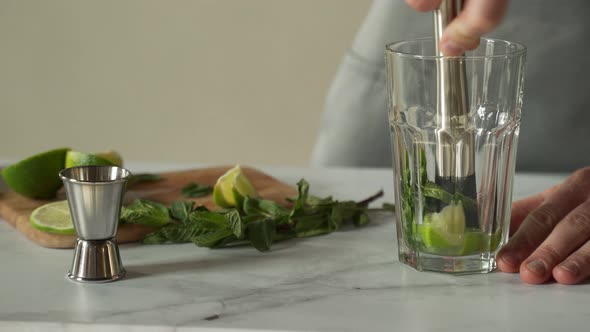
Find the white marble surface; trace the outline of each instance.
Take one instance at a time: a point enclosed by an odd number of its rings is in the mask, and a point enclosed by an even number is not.
[[[590,285],[566,286],[554,284],[534,286],[521,283],[518,275],[497,272],[484,275],[454,276],[416,271],[398,262],[393,218],[390,214],[373,215],[371,225],[361,230],[334,233],[327,236],[276,244],[271,252],[262,254],[248,247],[212,250],[197,247],[191,244],[150,246],[135,244],[121,245],[121,256],[130,276],[122,281],[106,284],[77,284],[66,279],[65,273],[71,262],[72,251],[41,248],[25,239],[5,222],[0,222],[0,330],[59,331],[96,331],[108,329],[112,331],[377,331],[531,331],[586,330],[590,315]],[[289,183],[295,183],[301,176],[309,180],[312,192],[319,195],[332,194],[343,199],[360,199],[382,188],[386,190],[386,200],[392,201],[390,170],[327,170],[295,168],[263,167],[268,172]],[[545,188],[559,181],[561,176],[518,175],[514,192],[517,198]],[[191,165],[150,165],[130,165],[133,170],[160,170],[186,167]]]

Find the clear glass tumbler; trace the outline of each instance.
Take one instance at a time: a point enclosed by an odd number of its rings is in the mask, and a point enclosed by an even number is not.
[[[451,273],[486,273],[496,268],[495,255],[508,238],[511,208],[513,180],[521,115],[526,48],[520,44],[502,40],[482,39],[479,47],[463,56],[449,57],[437,55],[433,37],[389,44],[386,48],[386,55],[390,129],[392,142],[397,236],[400,261],[417,269]]]

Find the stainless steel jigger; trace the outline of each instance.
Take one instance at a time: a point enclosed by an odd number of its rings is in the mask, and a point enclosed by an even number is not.
[[[106,282],[118,280],[125,275],[115,237],[117,229],[122,202],[124,196],[126,184],[131,172],[123,168],[112,166],[80,166],[65,169],[60,172],[60,176],[63,181],[73,222],[77,237],[72,266],[67,275],[72,280],[82,282]]]

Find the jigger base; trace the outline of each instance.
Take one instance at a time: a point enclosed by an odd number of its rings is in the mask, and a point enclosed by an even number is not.
[[[122,265],[118,247],[115,238],[103,240],[84,240],[77,238],[72,266],[66,275],[69,279],[77,282],[90,283],[98,283],[115,281],[124,277],[126,272]]]

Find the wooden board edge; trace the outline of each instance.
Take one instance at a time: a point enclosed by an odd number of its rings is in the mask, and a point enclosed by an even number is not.
[[[25,215],[19,215],[18,210],[11,209],[8,205],[0,204],[0,218],[4,219],[10,225],[17,229],[18,232],[29,240],[38,245],[46,248],[57,249],[70,249],[74,248],[76,240],[76,235],[70,235],[47,233],[34,228],[29,221],[30,213]],[[144,236],[156,230],[155,228],[139,225],[128,225],[120,225],[117,234],[117,242],[122,244],[127,243],[140,242]],[[242,166],[244,173],[259,173],[256,175],[264,177],[266,181],[272,181],[280,184],[289,189],[295,196],[297,192],[296,187],[279,180],[265,172],[257,168],[249,166]],[[154,173],[164,177],[168,174],[189,173],[200,169],[199,168],[193,169],[188,168],[186,169],[174,170]],[[222,174],[234,166],[223,165],[206,167],[206,168],[218,170]],[[0,199],[13,199],[13,196],[19,194],[12,192],[0,194]],[[11,215],[16,213],[16,218]],[[17,220],[13,224],[11,220]]]

